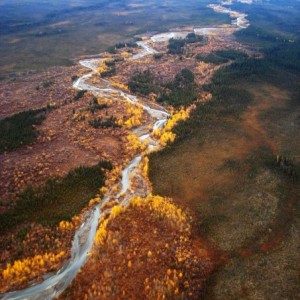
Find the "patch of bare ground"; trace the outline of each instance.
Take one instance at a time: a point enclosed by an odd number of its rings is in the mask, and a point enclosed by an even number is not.
[[[254,96],[254,101],[241,116],[240,120],[216,120],[208,123],[198,130],[194,130],[194,136],[180,143],[151,162],[155,175],[151,178],[155,193],[174,197],[176,203],[190,210],[195,219],[195,233],[225,252],[224,266],[218,269],[210,279],[205,299],[296,299],[299,289],[297,282],[300,273],[295,266],[299,260],[298,252],[299,242],[296,237],[299,233],[299,215],[297,211],[299,204],[299,186],[276,167],[276,155],[286,155],[296,162],[299,143],[295,135],[299,109],[289,105],[290,97],[288,92],[267,84],[247,87]]]

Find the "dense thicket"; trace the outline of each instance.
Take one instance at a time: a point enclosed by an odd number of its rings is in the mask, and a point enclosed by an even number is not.
[[[173,39],[173,38],[169,40],[168,49],[168,53],[171,54],[183,54],[184,50],[185,42],[185,40],[181,39]]]
[[[166,103],[175,107],[186,106],[190,104],[197,99],[197,87],[194,81],[194,74],[188,69],[184,69],[178,74],[177,74],[174,80],[165,86],[170,92],[164,92],[158,97],[157,101]]]
[[[116,73],[116,67],[113,65],[112,65],[107,69],[109,70],[101,72],[101,78],[110,77],[115,75]]]
[[[300,40],[296,40],[294,41],[285,41],[274,47],[264,50],[267,60],[268,63],[275,67],[284,69],[295,73],[300,74]]]
[[[187,44],[199,42],[203,42],[204,39],[203,36],[197,35],[194,33],[189,33],[185,39],[176,39],[172,38],[169,40],[168,49],[168,53],[171,54],[183,54],[184,50],[184,46]]]
[[[87,91],[88,90],[80,90],[78,91],[77,92],[77,93],[74,98],[75,102],[76,101],[82,98]]]
[[[63,220],[69,220],[75,215],[79,213],[82,208],[86,206],[90,199],[94,197],[100,187],[104,185],[105,175],[103,169],[112,169],[112,165],[105,161],[91,167],[80,167],[71,171],[63,178],[58,177],[48,180],[43,187],[34,188],[29,186],[22,192],[18,195],[17,206],[13,209],[4,213],[0,214],[0,233],[13,228],[16,226],[25,222],[37,222],[46,225],[54,225]]]
[[[137,73],[133,75],[128,84],[129,89],[133,92],[143,95],[147,95],[153,92],[159,95],[157,101],[161,103],[165,103],[171,105],[175,107],[183,106],[187,106],[197,99],[198,92],[197,87],[194,80],[194,74],[188,69],[183,69],[180,73],[176,75],[174,80],[166,84],[161,83],[157,82],[154,77],[149,70],[142,72]]]
[[[112,54],[116,54],[117,53],[117,49],[121,49],[126,47],[133,48],[137,47],[138,46],[136,42],[129,42],[125,43],[118,43],[114,46],[109,47],[107,50],[108,52]]]
[[[7,118],[0,120],[0,153],[7,151],[11,151],[26,145],[32,144],[35,140],[37,136],[37,132],[34,126],[42,123],[45,118],[47,109],[40,109],[38,110],[32,110],[26,111],[19,113]]]
[[[148,69],[147,71],[135,73],[129,81],[128,86],[131,92],[137,93],[143,95],[147,95],[153,92],[157,92],[159,88],[159,87],[155,82],[155,80],[153,76]]]

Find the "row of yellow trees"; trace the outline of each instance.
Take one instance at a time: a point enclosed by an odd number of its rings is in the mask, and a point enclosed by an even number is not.
[[[166,146],[169,143],[175,142],[174,141],[176,137],[176,134],[172,132],[172,129],[181,121],[185,121],[189,116],[192,109],[194,109],[194,104],[186,109],[182,107],[178,110],[171,110],[171,117],[168,119],[166,124],[164,128],[160,128],[154,131],[153,134],[154,137],[157,138],[162,146]]]
[[[57,253],[47,253],[40,255],[36,255],[32,257],[21,260],[17,260],[12,264],[9,263],[2,273],[2,277],[4,282],[1,283],[6,286],[10,286],[23,283],[29,280],[31,280],[39,276],[44,273],[54,270],[58,267],[64,258],[65,252],[61,251]]]

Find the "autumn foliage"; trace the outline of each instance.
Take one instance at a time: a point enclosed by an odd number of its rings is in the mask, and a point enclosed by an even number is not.
[[[13,257],[19,257],[18,259],[10,260],[10,262],[1,265],[0,286],[0,292],[4,292],[10,289],[25,287],[31,280],[41,280],[43,275],[51,271],[55,271],[65,263],[70,256],[70,251],[72,238],[76,229],[82,222],[80,216],[74,216],[71,221],[62,221],[54,228],[44,226],[36,224],[32,224],[32,228],[30,229],[21,243],[17,245],[12,244],[12,252],[9,254]],[[22,255],[22,256],[15,254],[14,252],[15,246]],[[6,251],[3,251],[2,255],[6,255]],[[12,241],[14,240],[14,236],[12,236]]]
[[[182,107],[178,110],[172,110],[171,113],[171,117],[168,119],[166,124],[164,128],[160,128],[156,130],[153,132],[153,136],[158,139],[161,145],[164,146],[175,141],[176,135],[172,130],[180,121],[184,121],[189,117],[190,113],[190,112],[194,107],[192,104],[190,107],[186,109]]]
[[[21,284],[29,280],[31,280],[39,276],[40,274],[48,272],[56,269],[64,258],[65,252],[61,251],[57,253],[46,253],[42,255],[35,255],[34,257],[16,261],[12,264],[9,263],[6,268],[2,273],[2,285],[7,286],[12,286]]]
[[[136,299],[198,299],[204,287],[205,276],[212,270],[210,260],[205,249],[197,253],[191,239],[190,218],[186,213],[175,205],[171,199],[150,195],[145,198],[135,197],[131,199],[127,208],[116,206],[112,209],[110,216],[100,221],[94,246],[88,261],[71,286],[61,297],[61,299],[121,299],[125,298]]]
[[[147,149],[147,144],[140,141],[136,135],[132,134],[128,134],[127,138],[126,136],[127,141],[126,148],[128,152],[133,153],[139,153]]]

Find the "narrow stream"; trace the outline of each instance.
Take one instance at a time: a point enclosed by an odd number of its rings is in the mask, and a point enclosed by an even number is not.
[[[142,153],[140,153],[124,168],[120,182],[121,188],[120,192],[113,194],[109,192],[100,203],[86,213],[82,224],[75,234],[72,245],[70,261],[55,274],[44,281],[24,289],[7,293],[0,296],[1,299],[13,300],[20,299],[42,299],[40,300],[52,299],[61,294],[69,285],[78,273],[79,269],[83,266],[92,247],[98,224],[98,221],[102,214],[100,207],[106,202],[112,199],[119,200],[122,205],[126,205],[132,196],[146,196],[150,190],[142,176],[139,172],[139,167],[142,157]],[[77,79],[73,85],[74,89],[91,91],[96,96],[102,96],[114,94],[119,94],[121,98],[135,104],[141,104],[144,110],[148,112],[152,120],[148,125],[152,125],[153,131],[164,127],[170,115],[161,107],[157,109],[144,104],[136,96],[125,93],[121,90],[113,88],[108,80],[103,81],[105,87],[102,88],[91,85],[88,81],[94,74],[101,59],[90,59],[81,61],[80,64],[90,70],[90,72]],[[183,31],[181,32],[169,32],[155,35],[150,38],[150,40],[138,42],[138,46],[143,50],[141,52],[131,57],[131,60],[141,59],[147,55],[156,53],[157,51],[149,45],[149,41],[156,43],[168,41],[171,37],[178,38],[185,38],[189,32]],[[235,30],[245,28],[250,25],[247,19],[247,15],[233,11],[221,5],[230,5],[234,2],[230,0],[219,5],[208,5],[217,12],[229,14],[233,20],[231,28]],[[151,138],[151,133],[145,134],[145,131],[136,129],[135,133],[141,132],[141,135],[137,134],[140,140],[149,142],[147,151],[151,151],[155,146],[159,146],[157,142]],[[208,28],[195,28],[193,32],[197,33],[208,34],[212,31],[217,32],[223,32],[224,28],[220,27]],[[136,190],[132,188],[130,180],[137,176],[143,186]],[[252,2],[249,0],[239,0],[244,1]],[[145,128],[145,124],[141,127]]]

